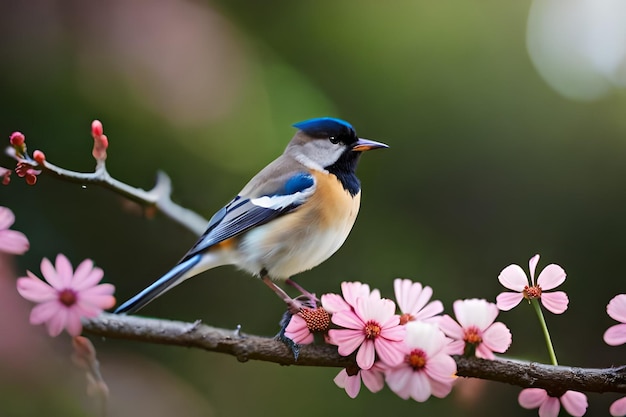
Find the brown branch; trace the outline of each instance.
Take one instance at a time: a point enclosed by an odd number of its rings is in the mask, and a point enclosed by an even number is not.
[[[199,323],[190,323],[133,316],[123,316],[111,314],[103,314],[96,318],[84,321],[84,330],[94,335],[106,337],[169,345],[191,347],[233,355],[240,361],[259,360],[285,365],[329,367],[356,367],[354,357],[341,357],[333,345],[309,345],[303,346],[296,361],[292,353],[283,343],[270,338],[244,334],[238,331],[215,328]],[[455,356],[459,376],[485,379],[523,387],[532,387],[543,388],[553,393],[561,393],[566,390],[593,392],[615,392],[626,393],[626,366],[602,369],[556,366],[506,359],[498,359],[493,361],[470,357]]]

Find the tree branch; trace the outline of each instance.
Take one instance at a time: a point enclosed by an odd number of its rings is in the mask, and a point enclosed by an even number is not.
[[[162,171],[158,171],[155,186],[149,191],[133,187],[112,177],[108,172],[103,161],[98,163],[96,170],[92,173],[84,173],[67,170],[59,167],[47,161],[37,165],[35,161],[36,167],[42,169],[42,172],[58,179],[83,185],[88,184],[101,186],[108,189],[145,207],[154,207],[174,221],[182,225],[199,236],[203,233],[208,221],[198,214],[173,202],[171,198],[172,186],[169,176]]]
[[[199,348],[209,351],[229,354],[236,357],[239,361],[258,360],[285,365],[337,367],[357,367],[353,356],[345,357],[339,355],[335,346],[329,345],[302,345],[298,359],[294,359],[293,353],[282,342],[269,338],[244,334],[238,331],[210,327],[199,322],[191,323],[133,316],[124,316],[105,313],[96,318],[84,320],[84,330],[91,334],[110,338],[134,340],[144,342]],[[488,360],[472,357],[455,356],[458,376],[479,378],[524,387],[544,388],[550,392],[559,393],[569,390],[592,392],[613,392],[626,393],[626,366],[602,369],[556,366],[506,359]]]

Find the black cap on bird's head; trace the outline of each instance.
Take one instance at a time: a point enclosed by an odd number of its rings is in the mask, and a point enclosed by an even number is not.
[[[296,123],[293,126],[301,130],[309,136],[317,138],[325,138],[329,140],[333,143],[342,143],[348,147],[353,151],[364,151],[379,148],[388,148],[386,144],[358,137],[355,130],[351,124],[341,119],[329,117],[320,117]]]
[[[321,117],[300,122],[292,125],[300,130],[288,146],[285,152],[289,154],[297,160],[310,168],[327,171],[334,175],[339,179],[346,190],[355,196],[360,190],[360,183],[355,174],[357,164],[363,151],[380,148],[388,148],[386,144],[358,137],[354,128],[347,122],[340,119],[328,117]]]

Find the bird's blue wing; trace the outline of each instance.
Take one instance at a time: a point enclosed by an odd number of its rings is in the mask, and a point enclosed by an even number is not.
[[[205,232],[198,241],[183,258],[182,262],[207,249],[212,246],[245,232],[252,228],[266,223],[299,207],[313,194],[315,187],[315,180],[311,174],[304,172],[299,172],[284,182],[280,188],[273,193],[254,198],[236,197],[224,207],[214,214],[210,221]]]

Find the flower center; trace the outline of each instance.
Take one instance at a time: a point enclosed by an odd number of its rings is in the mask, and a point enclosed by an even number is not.
[[[406,361],[415,371],[422,369],[426,364],[426,355],[424,351],[420,349],[413,349],[410,354],[406,356]]]
[[[473,326],[465,330],[464,339],[465,342],[473,345],[477,345],[481,343],[482,343],[482,338],[479,329]]]
[[[373,321],[368,321],[364,327],[364,331],[366,339],[375,339],[381,332],[381,328],[379,324],[377,322]]]
[[[539,285],[535,285],[535,286],[528,287],[530,286],[525,286],[522,293],[523,293],[524,298],[528,300],[540,298],[541,296],[542,290],[540,286]]]
[[[303,308],[300,312],[301,317],[305,320],[308,329],[312,332],[325,332],[328,328],[330,324],[330,315],[323,307],[319,307],[314,309],[307,308]]]
[[[415,317],[408,313],[405,313],[400,316],[400,325],[404,325],[409,322],[415,320]]]
[[[59,290],[58,297],[59,301],[64,305],[68,307],[69,307],[75,304],[77,300],[76,292],[70,289],[65,289],[60,291]]]

